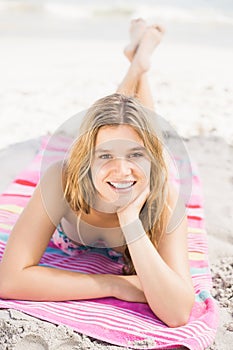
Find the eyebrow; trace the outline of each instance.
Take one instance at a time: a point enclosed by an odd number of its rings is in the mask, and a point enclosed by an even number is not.
[[[145,147],[141,146],[142,147],[134,147],[127,150],[127,152],[136,151],[145,151]],[[104,149],[98,148],[100,149],[97,149],[96,148],[95,153],[105,153],[109,152],[110,153],[114,150],[110,149]]]

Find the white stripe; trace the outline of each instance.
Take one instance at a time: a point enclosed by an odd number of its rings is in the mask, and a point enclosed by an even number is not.
[[[80,260],[78,265],[73,267],[73,269],[71,268],[67,269],[70,271],[72,270],[75,272],[82,271],[91,274],[101,274],[106,272],[107,273],[115,271],[115,269],[113,270],[114,269],[110,266],[109,268],[108,266],[104,267],[105,266],[101,267],[97,266],[97,267],[92,263],[90,262],[88,267],[86,263],[86,262],[81,261]],[[59,266],[64,268],[64,264],[54,264],[54,266],[59,267]]]
[[[204,218],[205,217],[204,212],[202,208],[187,208],[187,215],[190,216],[196,216],[202,218]]]
[[[140,337],[145,337],[145,331],[143,334],[139,332],[139,333],[134,331],[133,329],[131,330],[115,326],[116,327],[112,327],[107,324],[104,323],[104,326],[103,323],[103,322],[94,321],[93,323],[92,319],[90,322],[90,315],[88,315],[87,318],[87,320],[83,319],[84,318],[81,319],[82,323],[90,324],[91,321],[91,325],[96,325],[102,327],[103,327],[106,329],[112,330],[125,333],[125,334],[134,335]],[[81,320],[79,319],[81,318],[75,318],[70,315],[69,316],[63,315],[63,319],[72,320],[76,322]],[[38,310],[44,311],[43,308],[37,306],[36,309],[36,310],[40,311]],[[25,313],[27,312],[24,307],[23,310]],[[62,315],[60,314],[53,312],[53,314]],[[12,307],[12,305],[8,304],[11,309]],[[36,314],[39,315],[36,317],[40,317],[40,315]],[[31,311],[29,310],[28,310],[29,312]],[[119,325],[119,320],[118,323]]]
[[[124,332],[128,333],[128,331],[126,332],[126,330],[118,327],[119,321],[119,317],[117,320],[117,324],[112,322],[107,323],[103,322],[103,318],[101,314],[101,322],[98,321],[98,317],[95,315],[90,317],[90,314],[83,314],[81,311],[82,317],[80,317],[80,314],[76,316],[78,316],[78,320],[80,320],[85,323],[90,323],[90,318],[92,317],[97,320],[94,322],[94,324],[99,325],[103,324],[102,325],[102,327],[106,327],[107,324],[113,324],[112,328],[108,325],[107,328],[111,329],[124,331]],[[62,311],[62,306],[59,310],[61,312],[55,312],[54,309],[54,305],[51,305],[51,309],[49,306],[45,305],[39,307],[35,307],[32,304],[32,308],[36,308],[35,309],[44,311],[49,310],[51,314],[53,314],[59,316],[63,315],[62,316],[70,320],[75,320],[73,321],[77,322],[77,317],[73,317],[69,312],[67,313]],[[142,336],[141,332],[142,330],[143,334],[148,333],[147,329],[147,325],[146,327],[146,331],[144,328],[138,330],[138,332],[135,332],[135,320],[133,320],[133,332],[129,333],[130,334],[132,333],[136,335]],[[151,330],[157,333],[157,329]],[[25,305],[25,304],[20,303],[16,303],[20,305]],[[76,306],[76,312],[77,310],[77,304]],[[26,306],[30,307],[31,306],[27,305]],[[58,310],[59,309],[57,307],[56,310]],[[126,324],[129,326],[129,323]],[[121,318],[121,315],[117,315],[120,316]],[[93,325],[93,320],[92,322],[91,320],[92,323]],[[164,334],[164,332],[161,333]],[[85,320],[87,319],[88,321]],[[172,339],[172,334],[171,337]]]
[[[156,336],[161,334],[162,338],[165,334],[171,338],[173,338],[177,341],[181,340],[182,341],[184,339],[182,329],[178,330],[179,329],[174,329],[174,331],[170,329],[166,332],[160,331],[155,327],[154,332],[156,332]],[[66,318],[75,320],[76,322],[77,318],[71,317],[71,313],[70,315],[69,311],[67,315],[66,310],[67,312],[66,308],[62,307],[59,308],[61,312],[54,312],[54,303],[52,306],[51,304],[52,312],[51,311],[50,307],[46,305],[42,305],[44,306],[39,308],[43,310],[47,308],[50,312],[56,315],[61,316],[61,313]],[[85,323],[90,323],[90,314],[87,313],[87,315],[82,312],[82,310],[79,310],[80,313],[78,319],[81,320]],[[201,323],[200,327],[195,327],[189,326],[190,330],[192,331],[191,334],[191,338],[193,338],[193,333],[194,329],[193,328],[197,329],[200,331],[204,330],[203,329],[203,325],[206,328],[212,330],[203,323]],[[99,324],[102,324],[98,321],[98,317],[96,315],[92,315],[93,318],[97,318],[95,324],[101,325]],[[111,329],[119,330],[119,326],[118,328],[115,323],[111,322],[108,322],[108,324],[112,324],[116,326],[115,327]],[[148,335],[150,332],[147,331],[148,327],[148,325],[146,325],[146,330],[141,330]],[[134,324],[134,332],[132,333],[136,334],[135,329],[135,319],[131,320]],[[106,326],[105,322],[103,322],[102,313],[101,317],[103,326],[104,328]],[[118,314],[117,323],[118,325],[119,321],[119,315],[120,317],[122,316]],[[195,339],[202,343],[202,339],[197,340],[195,336]],[[140,328],[138,331],[140,336],[141,334]],[[74,312],[76,308],[76,312],[77,310],[77,303],[75,309],[74,307]],[[88,321],[89,319],[89,322],[85,321],[87,317]],[[65,312],[62,311],[62,309],[65,310]],[[80,316],[81,313],[82,315],[81,319]],[[110,314],[106,316],[110,317]],[[197,334],[195,335],[199,336],[201,335]],[[79,307],[83,306],[83,304]],[[166,335],[165,338],[167,340]],[[175,338],[173,336],[174,334]]]
[[[4,194],[15,194],[20,195],[18,194],[28,195],[32,195],[35,189],[35,186],[28,186],[16,183],[12,183],[4,192]]]

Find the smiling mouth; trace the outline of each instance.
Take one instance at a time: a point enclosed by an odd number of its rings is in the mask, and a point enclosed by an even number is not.
[[[136,181],[129,181],[131,182],[127,181],[129,182],[107,182],[113,189],[118,190],[125,190],[129,189],[135,185],[136,183]]]

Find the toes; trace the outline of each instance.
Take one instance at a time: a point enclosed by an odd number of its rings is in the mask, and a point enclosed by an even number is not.
[[[142,18],[140,17],[135,20],[138,22],[147,22]]]
[[[146,24],[146,22],[143,18],[139,17],[135,19],[133,19],[131,20],[131,24],[137,24],[142,23]]]
[[[159,25],[152,25],[151,27],[155,29],[161,33],[164,33],[165,32],[165,28],[163,26]]]
[[[165,32],[165,28],[163,26],[159,25],[157,25],[157,29],[162,33],[164,33]]]

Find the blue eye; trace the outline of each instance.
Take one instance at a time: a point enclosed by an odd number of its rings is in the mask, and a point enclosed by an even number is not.
[[[102,154],[104,155],[100,155],[99,158],[102,159],[110,159],[112,156],[109,154]]]
[[[136,152],[131,154],[130,153],[129,158],[132,158],[137,157],[135,158],[139,157],[143,157],[144,155],[145,154],[138,152]]]

